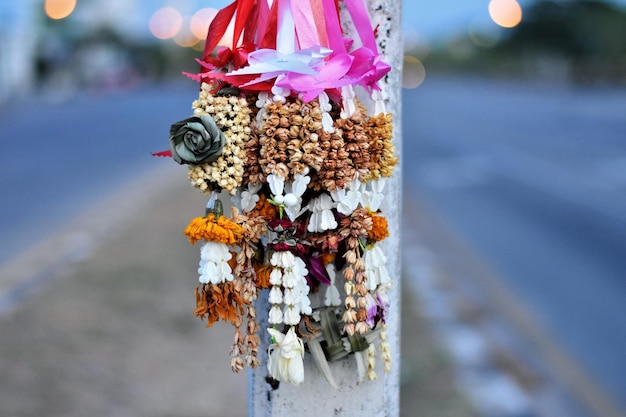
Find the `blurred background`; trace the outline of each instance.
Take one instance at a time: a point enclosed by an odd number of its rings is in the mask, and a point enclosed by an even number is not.
[[[626,414],[626,1],[439,0],[403,2],[404,71],[401,158],[404,190],[403,245],[402,416],[489,416],[612,417]],[[198,86],[180,73],[197,71],[208,24],[226,1],[174,0],[1,0],[0,5],[0,265],[0,416],[148,415],[244,415],[247,378],[229,373],[227,356],[232,335],[228,326],[208,333],[191,315],[196,255],[179,233],[205,202],[186,185],[184,168],[149,155],[166,148],[170,123],[188,116]]]

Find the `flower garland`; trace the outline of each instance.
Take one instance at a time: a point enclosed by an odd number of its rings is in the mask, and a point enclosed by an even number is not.
[[[210,84],[202,84],[199,98],[191,104],[195,114],[199,116],[210,116],[214,123],[223,133],[226,139],[220,154],[214,162],[189,165],[189,179],[194,186],[207,193],[217,189],[225,189],[233,195],[242,184],[245,160],[246,156],[244,146],[250,135],[251,130],[250,123],[250,109],[245,98],[236,96],[215,96],[210,93],[211,88]]]
[[[322,0],[323,13],[306,1],[275,0],[273,7],[266,1],[239,0],[219,12],[209,29],[200,74],[187,74],[200,82],[199,98],[192,103],[193,116],[173,124],[170,133],[170,150],[157,155],[171,155],[178,164],[187,164],[190,183],[210,197],[205,216],[194,218],[183,232],[192,244],[202,241],[194,315],[207,320],[207,328],[219,320],[231,323],[236,330],[230,356],[233,372],[260,365],[258,354],[262,332],[271,338],[267,368],[271,378],[298,385],[305,381],[303,359],[308,351],[332,387],[337,387],[327,361],[343,360],[352,354],[356,359],[358,379],[376,379],[376,350],[389,371],[391,356],[384,329],[389,303],[386,293],[392,281],[386,267],[387,258],[378,244],[390,235],[382,209],[386,179],[392,176],[397,160],[392,139],[392,115],[385,113],[378,81],[391,69],[381,61],[362,0],[343,0],[360,38],[361,48],[349,51],[350,39],[341,39],[341,20],[334,0]],[[232,47],[215,48],[231,20],[236,30]],[[255,302],[262,291],[266,291],[270,309],[259,313]],[[371,93],[371,111],[355,97],[358,89]],[[225,217],[222,206],[228,196],[232,204],[230,215]],[[260,329],[256,318],[263,313],[270,328]]]

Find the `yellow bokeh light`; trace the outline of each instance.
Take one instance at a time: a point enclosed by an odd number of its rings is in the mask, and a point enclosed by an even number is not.
[[[402,88],[416,88],[424,82],[426,74],[425,68],[422,62],[417,58],[413,56],[405,55],[403,61],[402,84]]]
[[[172,7],[164,7],[157,10],[152,16],[149,23],[149,27],[152,34],[159,39],[167,39],[175,37],[181,30],[183,23],[183,19],[179,11]]]
[[[515,0],[491,0],[488,7],[490,16],[495,23],[500,26],[506,28],[511,28],[516,26],[522,21],[522,9],[519,3]]]
[[[199,39],[204,39],[206,38],[209,26],[216,14],[217,14],[218,10],[210,8],[204,8],[199,10],[191,17],[190,24],[190,28],[195,37]]]
[[[44,9],[46,14],[49,18],[57,20],[65,18],[71,14],[76,6],[76,0],[46,0],[44,5]]]
[[[192,31],[189,17],[183,18],[182,27],[174,37],[175,43],[182,47],[192,47],[197,44],[200,40],[200,38],[196,37]]]

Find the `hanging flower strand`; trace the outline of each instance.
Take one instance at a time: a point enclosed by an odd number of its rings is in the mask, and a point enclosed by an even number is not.
[[[253,210],[249,215],[242,214],[233,206],[232,211],[232,220],[243,229],[243,236],[239,245],[240,250],[236,253],[236,265],[233,269],[233,273],[237,278],[236,286],[248,304],[246,306],[246,318],[247,322],[245,337],[236,328],[235,339],[231,353],[231,367],[237,372],[245,365],[255,368],[259,365],[258,352],[260,341],[258,334],[259,327],[256,321],[256,308],[253,303],[257,298],[258,288],[260,284],[256,274],[259,262],[255,259],[261,239],[267,232],[263,217],[256,215]],[[245,353],[245,361],[240,357]]]
[[[272,7],[270,0],[258,0],[225,7],[209,28],[199,74],[186,74],[199,83],[199,92],[191,107],[192,115],[171,125],[169,133],[169,150],[157,153],[187,167],[187,177],[193,187],[210,196],[206,214],[192,219],[183,232],[191,244],[201,242],[194,314],[210,327],[219,320],[233,324],[234,331],[230,352],[230,366],[235,373],[247,367],[266,366],[271,379],[296,385],[305,384],[304,357],[309,354],[332,388],[338,388],[329,362],[354,358],[355,380],[377,379],[376,367],[391,368],[391,354],[385,328],[390,305],[386,292],[393,283],[383,242],[391,234],[385,214],[385,184],[398,162],[393,141],[392,115],[385,111],[384,92],[378,83],[391,68],[383,62],[362,0],[339,1],[340,14],[332,1],[323,0],[324,13],[302,14],[319,6],[310,0],[296,1],[276,0],[290,7]],[[268,363],[259,363],[260,339],[269,334]],[[231,24],[235,28],[232,44],[227,47],[217,45]],[[269,300],[268,309],[259,310],[256,301],[263,291]],[[347,24],[356,27],[356,38],[345,38],[342,29]],[[256,318],[267,317],[268,328],[260,328]],[[225,214],[221,203],[231,200],[231,209]]]

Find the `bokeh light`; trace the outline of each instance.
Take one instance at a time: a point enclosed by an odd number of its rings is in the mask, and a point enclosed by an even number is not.
[[[191,18],[187,16],[182,18],[182,22],[180,30],[176,34],[173,39],[174,39],[175,43],[182,47],[192,47],[200,42],[201,38],[203,39],[204,37],[197,37],[193,32],[191,26]]]
[[[57,20],[65,18],[69,16],[74,10],[76,6],[76,0],[46,0],[44,5],[44,9],[46,14],[49,18]]]
[[[516,26],[522,21],[522,9],[519,3],[515,0],[491,0],[488,7],[490,18],[498,25],[505,28],[511,28]]]
[[[211,8],[203,8],[199,10],[191,17],[190,24],[191,31],[196,38],[201,40],[206,38],[209,26],[216,14],[217,14],[218,10]]]
[[[469,25],[468,31],[468,35],[471,41],[476,45],[480,47],[488,48],[496,46],[500,40],[501,36],[501,28],[493,25],[486,27],[479,22],[480,21],[476,21]]]
[[[149,26],[151,32],[157,39],[169,39],[175,37],[180,32],[183,25],[183,18],[178,10],[172,7],[163,7],[154,12],[150,19]]]
[[[417,88],[425,79],[426,74],[424,65],[419,59],[413,56],[405,55],[404,58],[403,63],[402,84],[403,88]]]
[[[403,31],[404,51],[407,54],[418,57],[420,59],[424,59],[431,53],[431,48],[429,40],[424,36],[416,31],[412,29],[407,29]]]

